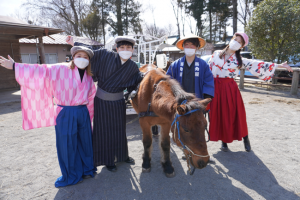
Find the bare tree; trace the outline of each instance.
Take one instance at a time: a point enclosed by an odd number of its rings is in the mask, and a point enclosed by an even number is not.
[[[27,2],[22,4],[32,10],[39,10],[43,18],[50,19],[56,27],[64,29],[67,33],[71,34],[75,34],[77,36],[82,36],[82,27],[80,27],[80,23],[86,12],[88,8],[86,0],[37,0],[39,1],[33,0],[27,0]]]
[[[152,17],[153,21],[153,25],[152,23],[151,25],[146,23],[144,24],[146,28],[145,32],[149,33],[148,34],[152,32],[153,33],[149,35],[155,36],[153,35],[157,35],[158,31],[158,27],[156,26],[155,13],[155,9],[156,7],[152,4],[149,2],[146,4],[145,5],[145,11],[147,10],[151,12]],[[151,28],[151,32],[150,30]]]
[[[26,11],[20,12],[20,9],[18,9],[10,16],[19,19],[27,23],[32,25],[43,26],[47,26],[48,24],[46,20],[41,20],[40,14],[39,13]]]
[[[166,35],[170,36],[173,35],[177,34],[177,33],[176,29],[175,31],[173,25],[171,24],[167,24],[169,25],[165,26],[165,29],[164,27]]]
[[[156,27],[158,26],[154,26],[154,24],[149,24],[145,23],[145,28],[142,30],[144,30],[144,34],[150,35],[155,37],[159,38],[163,36],[168,34],[166,30],[167,29]]]
[[[252,0],[239,0],[239,9],[240,7],[238,14],[238,20],[244,25],[244,29],[247,25],[247,23],[252,14],[253,8],[254,10],[254,4],[253,6]]]
[[[185,31],[184,33],[185,29],[185,26],[184,28],[186,21],[186,16],[185,9],[183,3],[182,3],[179,5],[180,9],[181,13],[180,11],[181,17],[182,31],[183,36],[185,36]]]
[[[193,17],[189,15],[187,16],[188,18],[187,22],[190,29],[190,33],[195,34],[195,32],[193,26],[194,22],[193,24],[192,19]]]
[[[237,9],[238,5],[237,4],[237,0],[232,0],[233,10],[233,33],[237,32],[237,22],[238,14]]]
[[[179,21],[180,7],[180,2],[182,1],[178,0],[170,0],[173,8],[174,14],[176,19],[176,23],[178,31],[178,34],[180,38],[180,25]]]

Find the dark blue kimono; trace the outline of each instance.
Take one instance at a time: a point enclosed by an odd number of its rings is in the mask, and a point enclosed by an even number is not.
[[[195,77],[195,93],[196,97],[203,99],[205,94],[209,95],[213,97],[214,95],[214,79],[211,70],[209,69],[209,65],[203,60],[200,57],[199,59],[196,55],[194,63]],[[183,57],[173,62],[169,68],[166,75],[170,75],[172,78],[176,79],[182,86],[182,79],[184,71],[184,65],[186,56]]]
[[[125,161],[128,157],[128,149],[126,133],[126,107],[124,99],[113,101],[102,100],[96,96],[94,100],[94,104],[93,137],[92,136],[93,144],[93,148],[94,162],[95,166],[105,165],[112,166],[116,162]],[[85,46],[93,50],[94,54],[91,60],[91,64],[94,82],[98,82],[98,87],[107,92],[112,93],[116,93],[123,92],[126,88],[129,92],[134,89],[143,78],[136,63],[129,58],[122,66],[120,57],[118,53],[104,49],[93,49],[93,47],[80,43],[75,42],[75,46]]]

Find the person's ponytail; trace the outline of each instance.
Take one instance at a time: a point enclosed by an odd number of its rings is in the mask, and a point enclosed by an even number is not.
[[[236,51],[235,54],[237,59],[238,65],[238,69],[242,69],[241,68],[243,65],[242,58],[240,54],[241,50],[242,49],[240,49]]]

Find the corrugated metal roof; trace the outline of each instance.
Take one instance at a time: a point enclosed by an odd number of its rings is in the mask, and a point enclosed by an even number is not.
[[[51,35],[52,38],[48,37],[49,36],[44,36],[43,39],[43,43],[46,44],[53,44],[68,45],[68,43],[66,41],[67,36],[66,35],[62,35],[56,34],[55,35]],[[88,38],[83,37],[73,36],[74,37],[74,41],[77,42],[83,43],[89,45],[98,46],[102,46],[104,45],[96,41],[92,40]],[[37,39],[28,39],[24,38],[19,40],[20,43],[33,44],[40,41]]]
[[[181,50],[176,47],[166,47],[161,50],[164,52],[169,52],[167,51],[172,52],[180,52]]]
[[[177,37],[172,36],[174,37],[170,37],[166,40],[166,44],[175,45],[176,43],[179,39],[178,35]]]
[[[11,27],[24,28],[34,30],[42,30],[47,29],[49,30],[49,34],[52,34],[64,32],[63,31],[62,29],[47,27],[32,25],[27,23],[23,21],[22,20],[7,16],[0,15],[0,26],[7,27]]]

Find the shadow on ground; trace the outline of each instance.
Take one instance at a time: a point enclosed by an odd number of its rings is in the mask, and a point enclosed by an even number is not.
[[[211,164],[201,170],[196,170],[194,175],[187,174],[186,162],[181,159],[181,152],[173,142],[171,146],[171,159],[177,175],[173,178],[166,178],[160,163],[160,158],[159,141],[158,137],[153,137],[153,144],[152,159],[151,163],[152,167],[150,173],[141,173],[142,155],[142,137],[141,130],[138,130],[138,120],[131,125],[127,125],[127,129],[129,148],[133,148],[131,142],[138,146],[140,157],[135,157],[136,161],[136,165],[131,165],[124,163],[117,163],[118,171],[115,173],[110,172],[104,167],[98,167],[97,175],[92,179],[85,180],[80,184],[59,189],[54,199],[58,200],[63,199],[253,199],[249,194],[254,194],[262,199],[296,199],[300,197],[280,186],[272,173],[254,153],[240,152],[218,152],[212,156],[216,159],[216,164]],[[134,119],[137,115],[127,116],[127,122]]]

